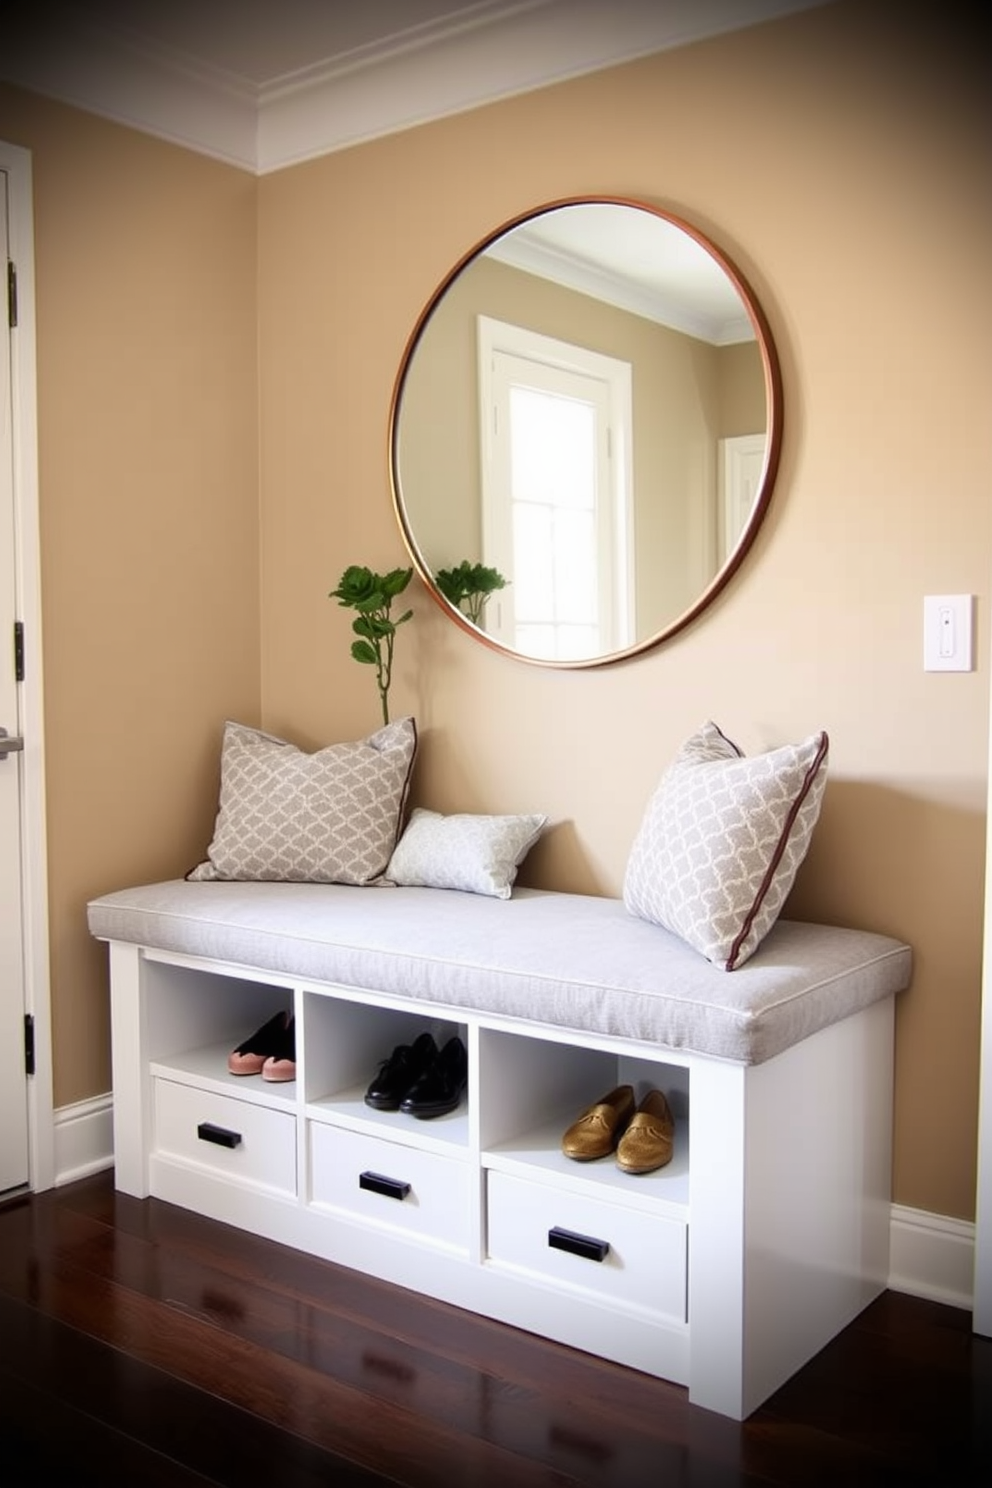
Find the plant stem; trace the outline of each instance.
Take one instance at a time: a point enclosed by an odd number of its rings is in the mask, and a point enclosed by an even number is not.
[[[391,681],[391,674],[393,643],[394,638],[391,633],[377,647],[377,681],[380,694],[384,727],[389,724],[388,701],[388,694]],[[383,657],[383,644],[385,648],[385,661]]]

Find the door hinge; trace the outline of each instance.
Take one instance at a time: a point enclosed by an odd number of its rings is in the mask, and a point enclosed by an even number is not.
[[[17,282],[16,265],[8,259],[7,268],[7,284],[8,322],[10,327],[14,328],[18,325]]]
[[[24,627],[22,621],[14,621],[14,659],[15,681],[22,683],[25,679],[24,646]]]
[[[24,1042],[25,1072],[27,1076],[33,1076],[35,1072],[35,1045],[34,1016],[27,1013],[24,1017]]]

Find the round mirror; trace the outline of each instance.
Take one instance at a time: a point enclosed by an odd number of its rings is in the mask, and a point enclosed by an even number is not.
[[[466,255],[446,277],[418,319],[400,367],[390,411],[390,468],[395,508],[412,561],[438,603],[463,627],[497,650],[546,666],[596,666],[645,650],[686,627],[728,582],[752,542],[772,491],[781,438],[781,387],[777,359],[763,314],[737,270],[700,232],[664,211],[617,197],[558,201],[509,222]]]

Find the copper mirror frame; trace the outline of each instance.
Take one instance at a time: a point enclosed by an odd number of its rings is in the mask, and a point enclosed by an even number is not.
[[[600,196],[559,199],[511,218],[463,255],[433,292],[408,339],[393,390],[389,418],[389,465],[394,509],[413,564],[437,604],[458,626],[495,651],[538,665],[568,669],[600,666],[636,656],[676,636],[701,615],[740,569],[768,508],[778,468],[782,433],[782,386],[777,354],[764,313],[739,270],[709,238],[682,218],[632,198]],[[480,342],[489,326],[535,335],[550,347],[571,343],[630,365],[630,447],[621,484],[629,546],[618,588],[634,595],[612,641],[564,655],[547,652],[522,646],[492,619],[509,611],[515,576],[511,562],[495,562],[482,534],[493,524],[481,511],[485,471],[491,466],[480,411]],[[507,590],[492,595],[477,621],[443,595],[436,579],[463,562],[490,564],[509,579]],[[602,249],[610,260],[625,256],[633,272],[607,278]],[[690,287],[674,298],[673,273]],[[720,482],[721,461],[732,477]],[[689,472],[684,485],[671,471]]]

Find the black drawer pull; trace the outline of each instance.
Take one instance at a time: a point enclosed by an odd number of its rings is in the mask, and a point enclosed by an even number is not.
[[[233,1149],[240,1145],[242,1138],[240,1133],[216,1125],[208,1122],[198,1124],[197,1132],[199,1139],[227,1148]]]
[[[548,1232],[548,1243],[550,1247],[571,1253],[601,1263],[610,1252],[609,1242],[573,1232],[556,1226]]]
[[[364,1171],[359,1176],[359,1184],[360,1188],[394,1199],[403,1200],[408,1196],[411,1186],[409,1182],[402,1181],[369,1171]]]

